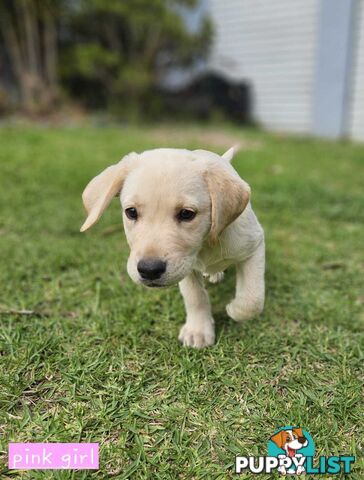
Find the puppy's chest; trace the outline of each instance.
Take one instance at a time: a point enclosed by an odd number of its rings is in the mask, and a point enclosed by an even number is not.
[[[208,265],[204,265],[200,268],[199,269],[202,273],[210,275],[213,275],[217,273],[222,272],[227,268],[235,262],[231,260],[225,260],[223,261],[218,262]]]
[[[219,246],[214,248],[208,247],[202,249],[198,256],[195,268],[201,272],[209,274],[214,274],[223,271],[231,265],[238,261],[236,253],[237,252],[227,251]]]
[[[245,260],[251,256],[262,241],[263,235],[262,230],[255,232],[249,231],[249,235],[245,232],[239,232],[240,235],[231,230],[228,230],[219,243],[212,247],[206,243],[198,254],[195,269],[203,273],[214,274],[223,271],[230,266]]]

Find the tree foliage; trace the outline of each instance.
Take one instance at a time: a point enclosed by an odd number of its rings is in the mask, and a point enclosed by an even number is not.
[[[18,89],[21,103],[28,110],[51,107],[59,96],[60,85],[78,99],[84,101],[88,106],[115,107],[121,109],[153,103],[153,92],[168,69],[189,65],[206,55],[211,35],[210,23],[205,19],[197,32],[189,31],[183,12],[198,5],[198,0],[12,0],[0,0],[1,16],[0,28],[5,48]]]
[[[57,101],[59,92],[59,83],[57,70],[58,62],[57,31],[56,21],[60,14],[61,1],[53,0],[0,0],[0,30],[4,48],[11,66],[12,74],[18,91],[19,101],[23,108],[29,111],[49,109]]]

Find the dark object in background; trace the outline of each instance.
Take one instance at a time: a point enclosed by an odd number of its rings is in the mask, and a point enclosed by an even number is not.
[[[194,79],[189,85],[177,90],[171,91],[163,90],[159,91],[168,114],[177,117],[183,116],[197,118],[205,120],[208,119],[218,112],[230,119],[240,123],[249,123],[251,120],[251,94],[249,85],[244,82],[235,82],[215,73],[206,73]]]

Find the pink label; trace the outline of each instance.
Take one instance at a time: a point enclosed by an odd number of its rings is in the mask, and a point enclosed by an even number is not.
[[[10,443],[8,449],[8,469],[24,469],[28,470],[59,469],[69,470],[78,469],[99,469],[99,443]]]

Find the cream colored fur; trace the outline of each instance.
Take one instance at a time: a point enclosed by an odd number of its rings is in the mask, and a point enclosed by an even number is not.
[[[235,151],[231,149],[221,156],[205,150],[155,149],[138,154],[134,153],[128,155],[117,164],[107,168],[88,184],[83,194],[83,200],[88,216],[80,231],[85,231],[96,223],[114,196],[119,196],[123,212],[123,222],[127,240],[131,250],[127,265],[129,275],[135,282],[151,287],[163,287],[179,283],[186,309],[186,322],[179,333],[179,340],[185,345],[199,348],[214,344],[215,339],[214,324],[208,294],[204,287],[203,275],[209,276],[211,282],[215,283],[222,280],[224,269],[235,264],[237,277],[235,298],[227,305],[227,313],[233,320],[240,321],[254,317],[262,311],[264,304],[264,279],[265,257],[264,234],[250,204],[250,188],[229,163]],[[159,258],[167,263],[166,271],[156,280],[151,281],[141,278],[137,268],[138,261],[147,258]],[[187,222],[178,221],[177,216],[181,208],[196,211],[195,218]],[[139,214],[137,220],[130,220],[125,213],[126,208],[135,208]]]

